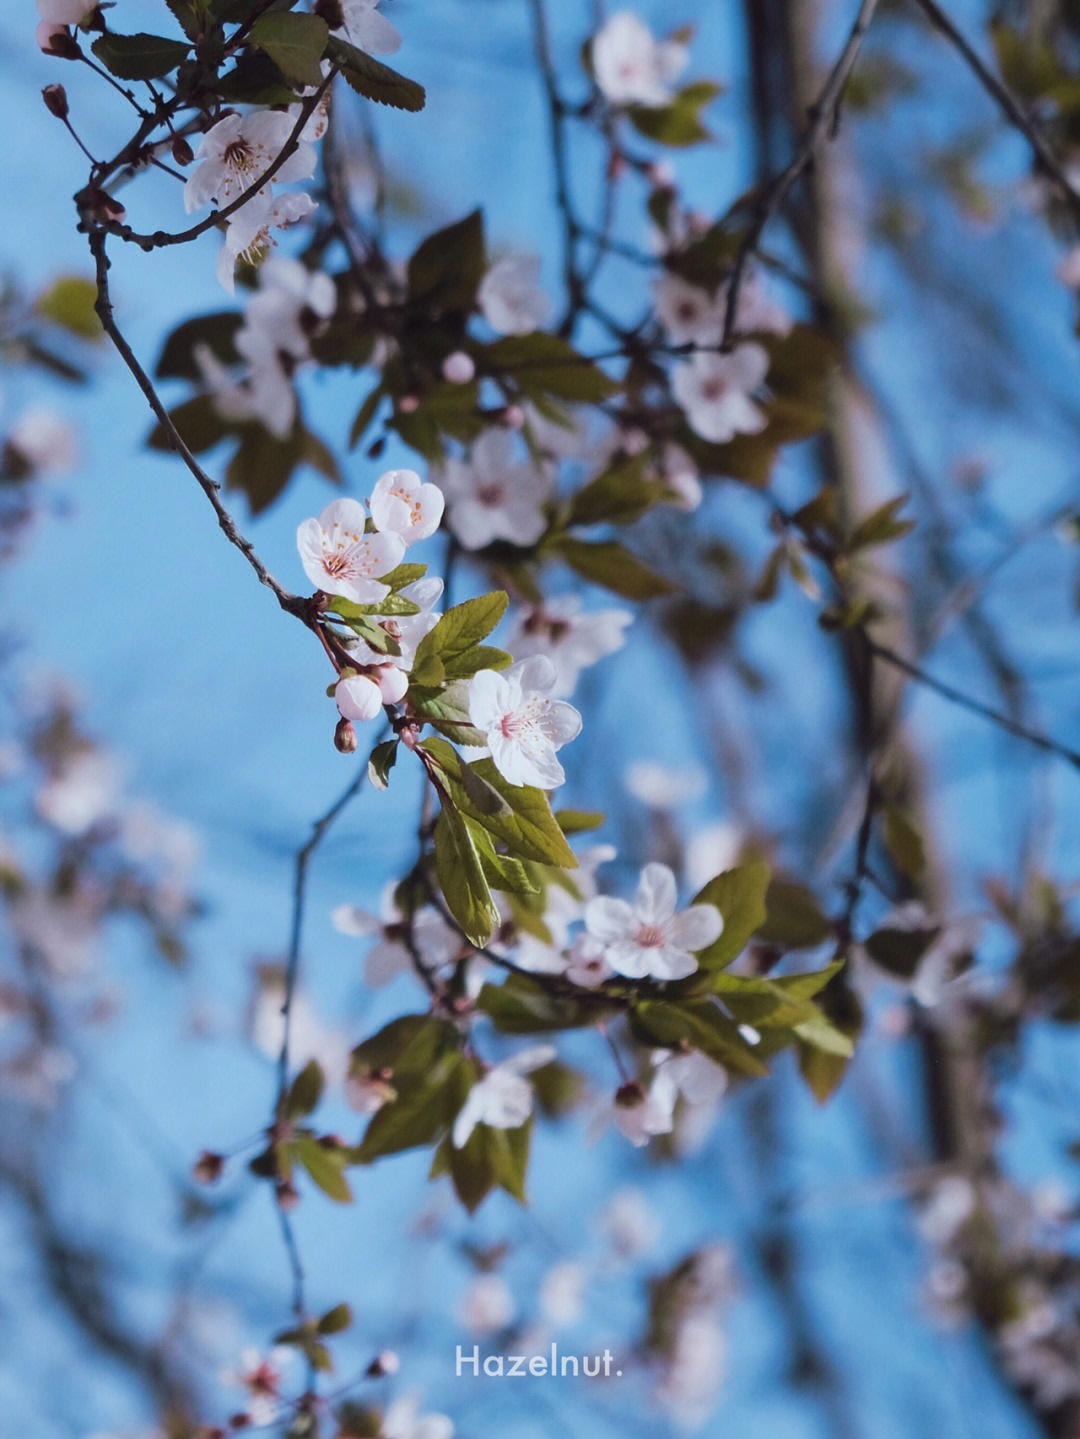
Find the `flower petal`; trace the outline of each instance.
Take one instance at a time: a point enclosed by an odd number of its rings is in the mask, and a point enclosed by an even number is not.
[[[668,937],[672,944],[689,951],[699,951],[708,947],[718,939],[723,929],[723,918],[716,906],[709,904],[696,904],[671,919],[667,926]]]
[[[665,924],[674,915],[677,901],[677,892],[674,874],[668,866],[657,863],[649,863],[642,870],[639,886],[634,906],[639,916],[646,924],[655,925]]]
[[[637,922],[631,906],[624,900],[606,896],[599,896],[589,901],[584,910],[584,918],[588,932],[605,943],[612,943],[625,939],[637,929]]]

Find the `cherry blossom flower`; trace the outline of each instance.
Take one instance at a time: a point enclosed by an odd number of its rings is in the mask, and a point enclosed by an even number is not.
[[[221,1376],[226,1383],[246,1390],[248,1395],[247,1414],[252,1425],[268,1425],[274,1422],[281,1410],[282,1388],[286,1374],[295,1359],[295,1351],[278,1345],[264,1358],[253,1348],[246,1348],[241,1353],[239,1366],[233,1370],[228,1370]]]
[[[675,1327],[663,1375],[656,1389],[656,1396],[680,1427],[686,1429],[699,1429],[714,1410],[726,1367],[727,1343],[723,1329],[716,1315],[702,1309],[695,1309],[682,1317]]]
[[[445,502],[441,490],[433,482],[422,483],[418,474],[408,468],[386,472],[376,482],[369,502],[372,518],[378,531],[398,534],[406,546],[430,536],[436,531],[442,516]]]
[[[652,290],[655,312],[668,339],[675,344],[706,344],[719,337],[723,326],[724,302],[719,294],[711,295],[704,289],[692,284],[673,272],[667,270],[653,281]]]
[[[364,983],[373,988],[382,987],[401,974],[413,972],[413,960],[406,941],[408,933],[406,917],[394,901],[396,885],[391,882],[382,892],[378,916],[350,905],[337,906],[331,915],[332,921],[338,932],[355,937],[379,936],[378,942],[371,947],[365,958]],[[426,906],[416,911],[412,920],[412,942],[422,963],[431,970],[439,968],[461,952],[462,944],[459,938],[435,909]]]
[[[371,55],[389,55],[397,52],[402,44],[402,37],[393,25],[377,9],[382,0],[342,0],[343,26],[335,34],[344,34],[349,41],[359,49]]]
[[[383,599],[389,591],[377,578],[389,573],[400,563],[405,547],[400,536],[392,534],[365,534],[366,514],[363,504],[353,499],[341,499],[325,507],[318,518],[304,521],[298,528],[297,544],[306,574],[319,589],[358,603],[374,603]]]
[[[556,678],[551,694],[555,698],[568,698],[575,689],[580,671],[621,648],[625,641],[625,630],[634,618],[627,610],[612,609],[582,614],[582,601],[578,595],[568,595],[545,601],[542,606],[526,608],[518,612],[507,640],[507,647],[518,659],[545,653],[555,666]]]
[[[449,527],[465,549],[480,550],[496,540],[505,540],[520,546],[531,546],[543,535],[548,523],[542,507],[554,488],[549,471],[515,458],[517,445],[512,434],[504,430],[488,430],[473,444],[468,462],[451,458],[436,476],[446,497]]]
[[[768,354],[762,346],[752,342],[739,345],[730,353],[697,352],[688,359],[675,365],[672,374],[672,388],[676,401],[684,411],[691,430],[703,439],[716,443],[725,443],[740,433],[756,433],[766,426],[767,416],[749,397],[764,382],[769,363]]]
[[[743,837],[738,827],[729,820],[720,820],[694,831],[685,842],[683,861],[683,879],[691,890],[701,889],[710,879],[722,872],[735,866],[738,861]]]
[[[401,588],[399,595],[420,607],[416,615],[396,616],[378,622],[398,643],[399,653],[390,657],[374,649],[359,637],[346,641],[349,652],[359,666],[384,665],[389,663],[405,673],[410,672],[418,643],[437,622],[440,616],[432,608],[442,594],[442,581],[438,577],[426,576]]]
[[[625,775],[625,785],[628,792],[643,803],[657,810],[671,810],[705,795],[708,783],[708,774],[699,764],[676,769],[650,760],[637,760],[628,765]]]
[[[289,1023],[290,1055],[299,1070],[311,1059],[318,1060],[330,1086],[342,1086],[348,1070],[350,1049],[344,1033],[323,1023],[303,990],[293,992]],[[246,1016],[246,1034],[253,1047],[268,1058],[276,1061],[280,1054],[285,1024],[282,1007],[286,992],[284,971],[278,965],[260,964],[255,968],[255,985]]]
[[[312,315],[323,320],[333,315],[338,302],[334,280],[325,272],[312,270],[296,259],[274,255],[268,257],[259,265],[256,275],[257,287],[246,304],[243,329],[260,331],[271,337],[276,348],[295,359],[307,358],[310,352],[309,337],[304,325],[305,316]]]
[[[626,1188],[615,1193],[600,1216],[600,1226],[617,1257],[624,1260],[634,1258],[653,1249],[659,1240],[662,1230],[659,1216],[640,1189]]]
[[[440,1413],[419,1413],[419,1395],[410,1394],[394,1400],[383,1417],[378,1439],[453,1439],[454,1425],[448,1417]]]
[[[610,1122],[636,1147],[643,1147],[655,1135],[671,1132],[674,1126],[674,1112],[678,1091],[673,1079],[661,1067],[653,1076],[647,1089],[636,1083],[622,1086],[613,1099],[609,1108],[601,1118],[601,1128],[605,1119]]]
[[[272,242],[271,231],[275,228],[284,228],[307,217],[317,206],[310,196],[303,192],[274,197],[269,192],[271,187],[267,186],[250,198],[227,221],[225,240],[219,253],[216,269],[217,279],[230,294],[235,290],[235,265],[242,256],[254,264]]]
[[[584,1290],[586,1275],[582,1264],[571,1260],[555,1263],[547,1272],[541,1282],[538,1295],[542,1311],[551,1324],[560,1327],[573,1324],[581,1315],[584,1309]]]
[[[679,42],[656,40],[644,22],[631,12],[621,11],[610,17],[591,42],[591,61],[597,84],[608,101],[615,105],[640,105],[656,108],[669,104],[673,97],[670,86],[686,67],[689,57],[687,47]]]
[[[74,752],[45,783],[36,797],[37,812],[46,821],[65,833],[75,836],[84,834],[93,826],[114,813],[120,795],[121,783],[120,767],[112,757],[97,749],[88,749]]]
[[[457,1149],[464,1148],[478,1123],[500,1129],[518,1128],[530,1117],[533,1104],[533,1088],[524,1075],[549,1063],[556,1057],[557,1052],[552,1045],[539,1045],[524,1051],[490,1069],[470,1090],[464,1104],[456,1116],[452,1130],[452,1144]]]
[[[676,886],[673,872],[666,865],[651,863],[644,867],[634,903],[601,895],[587,904],[584,918],[588,932],[605,944],[608,961],[616,972],[631,979],[679,980],[698,969],[694,953],[710,946],[722,932],[723,920],[716,906],[699,903],[676,914]]]
[[[565,783],[565,773],[554,753],[581,731],[581,717],[577,710],[565,702],[548,698],[556,679],[555,667],[546,656],[536,656],[520,661],[501,673],[489,670],[479,671],[468,686],[470,721],[483,732],[494,763],[501,775],[513,785],[533,785],[547,790]]]
[[[296,397],[291,378],[284,367],[281,353],[268,333],[258,328],[242,329],[237,333],[235,345],[248,364],[243,379],[235,378],[228,366],[224,365],[204,343],[194,346],[194,357],[217,412],[227,421],[258,421],[276,438],[285,439],[292,431],[296,413]]]
[[[203,135],[196,156],[200,162],[185,181],[184,208],[190,213],[208,204],[227,205],[258,181],[283,150],[295,125],[288,115],[279,111],[261,110],[244,116],[234,113],[219,121]],[[317,159],[314,146],[300,139],[296,149],[275,172],[273,180],[281,183],[309,178],[314,174]],[[270,185],[263,187],[258,194],[265,196]]]
[[[596,988],[615,975],[607,959],[604,944],[588,933],[578,936],[567,957],[565,976],[571,982],[583,988]]]
[[[457,1306],[457,1318],[467,1331],[478,1336],[487,1336],[505,1329],[513,1320],[516,1310],[513,1294],[505,1280],[499,1274],[485,1273],[475,1278]]]
[[[541,262],[538,255],[518,253],[508,256],[497,262],[487,271],[478,289],[477,300],[484,318],[494,331],[505,335],[529,334],[539,328],[549,317],[552,307],[550,299],[538,284]]]

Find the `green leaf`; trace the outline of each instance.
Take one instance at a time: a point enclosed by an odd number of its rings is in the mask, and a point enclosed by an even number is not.
[[[449,1173],[458,1198],[472,1214],[495,1187],[501,1187],[521,1203],[525,1203],[525,1180],[532,1123],[531,1119],[517,1129],[498,1129],[482,1124],[476,1125],[465,1146],[458,1149],[447,1138],[433,1157],[431,1178]]]
[[[326,49],[329,33],[327,25],[319,16],[307,13],[278,11],[261,15],[248,32],[249,40],[272,59],[287,79],[298,86],[319,86],[323,79],[320,62]]]
[[[82,338],[95,340],[101,338],[103,332],[95,308],[98,290],[91,280],[75,275],[62,275],[35,299],[34,310],[39,316]]]
[[[194,352],[199,345],[204,345],[222,364],[235,364],[240,358],[235,348],[235,337],[243,322],[242,313],[234,311],[226,311],[197,316],[182,323],[171,332],[164,345],[155,370],[156,378],[202,379]]]
[[[686,1042],[718,1063],[758,1077],[769,1072],[754,1049],[740,1033],[736,1024],[725,1015],[716,1003],[706,1000],[674,1003],[662,1000],[642,999],[633,1008],[631,1021],[635,1034],[646,1043],[679,1049]]]
[[[350,1306],[346,1303],[340,1303],[325,1313],[317,1322],[317,1332],[324,1335],[341,1332],[348,1329],[352,1323],[352,1312]]]
[[[912,979],[921,960],[941,932],[940,927],[902,929],[886,926],[871,934],[865,942],[865,949],[873,961],[895,977],[904,980]]]
[[[351,1077],[363,1077],[377,1070],[390,1070],[394,1078],[419,1076],[427,1072],[446,1054],[457,1050],[459,1043],[457,1031],[451,1023],[430,1014],[416,1014],[401,1017],[388,1024],[375,1035],[354,1048],[352,1052],[349,1072]]]
[[[760,940],[786,950],[815,947],[833,935],[833,924],[822,912],[815,895],[803,885],[775,876],[770,882],[766,896],[767,917],[758,934]]]
[[[436,875],[450,912],[472,944],[482,949],[500,923],[498,911],[492,899],[481,861],[471,833],[462,816],[453,808],[444,806],[435,827],[434,842]]]
[[[707,884],[695,898],[694,903],[710,903],[718,908],[724,920],[724,929],[713,945],[698,955],[699,967],[712,970],[723,969],[740,955],[750,939],[765,922],[767,917],[766,896],[770,880],[770,868],[765,861],[753,861],[721,874]]]
[[[623,460],[594,478],[572,497],[565,523],[569,526],[602,523],[632,523],[653,506],[671,502],[676,496],[668,487],[647,478],[649,456],[642,454]]]
[[[690,85],[681,90],[668,105],[660,107],[632,106],[628,112],[631,122],[640,134],[658,143],[673,147],[686,147],[714,137],[701,121],[701,112],[720,92],[720,87],[712,82],[701,81]]]
[[[253,515],[261,513],[280,496],[296,468],[306,462],[331,478],[338,478],[336,462],[321,441],[304,429],[302,422],[298,419],[291,434],[283,440],[278,439],[261,425],[247,425],[242,432],[240,445],[226,467],[225,480],[230,488],[242,490],[247,497]]]
[[[216,86],[219,97],[226,102],[259,105],[289,104],[297,99],[295,89],[289,85],[281,71],[266,53],[250,49],[239,55],[233,68],[222,75]]]
[[[589,543],[566,536],[558,536],[549,547],[583,578],[632,600],[643,600],[672,593],[676,586],[654,572],[623,546],[614,542]]]
[[[476,814],[484,816],[508,816],[512,814],[511,808],[497,790],[483,779],[468,762],[461,762],[458,769],[458,777],[473,810]]]
[[[316,1108],[323,1092],[325,1081],[323,1070],[316,1060],[312,1059],[304,1067],[295,1078],[284,1101],[283,1117],[290,1120],[306,1116]]]
[[[417,112],[424,108],[426,97],[423,86],[405,77],[371,56],[334,36],[330,36],[325,53],[340,69],[348,84],[356,91],[367,98],[396,108]]]
[[[110,73],[122,79],[149,80],[160,78],[168,74],[187,58],[191,50],[189,43],[143,33],[128,35],[110,34],[99,36],[91,45],[92,51]]]
[[[330,1198],[340,1203],[352,1202],[352,1193],[343,1171],[346,1156],[340,1149],[322,1144],[313,1135],[299,1134],[288,1142],[287,1147],[290,1157],[302,1165],[318,1188]]]
[[[507,668],[513,661],[512,656],[498,648],[481,645],[476,645],[449,660],[443,659],[444,680],[447,682],[470,677],[477,672],[485,669],[498,671]]]
[[[422,638],[417,647],[414,664],[421,663],[427,656],[438,656],[444,665],[460,656],[484,638],[497,626],[508,604],[508,597],[504,591],[497,591],[465,601],[446,611],[432,629]]]
[[[348,439],[348,445],[351,450],[357,445],[372,423],[381,403],[385,396],[385,391],[382,385],[378,383],[369,393],[363,402],[352,424]]]
[[[577,868],[577,861],[554,817],[546,793],[533,787],[510,785],[499,772],[489,756],[472,762],[473,771],[502,797],[511,811],[509,815],[480,812],[472,802],[462,783],[460,772],[463,762],[451,746],[438,739],[432,738],[424,741],[424,746],[438,761],[443,769],[443,778],[457,807],[504,844],[515,857],[563,868]]]
[[[220,415],[210,396],[198,395],[169,410],[169,417],[184,442],[193,453],[200,454],[212,448],[235,431]],[[171,451],[174,445],[161,423],[154,427],[146,442],[153,449]]]
[[[337,614],[347,621],[371,616],[388,617],[413,616],[420,613],[420,606],[400,595],[392,593],[384,599],[375,603],[357,603],[338,596],[332,596],[326,606],[327,610]]]
[[[538,980],[522,973],[511,973],[502,984],[484,983],[476,1002],[477,1008],[487,1014],[499,1032],[518,1034],[543,1033],[591,1026],[613,1011],[611,1002],[598,992],[584,991],[577,994],[563,994],[545,986]]]
[[[903,494],[888,501],[863,518],[855,528],[846,544],[847,551],[852,552],[884,544],[909,534],[915,527],[915,521],[897,519],[898,513],[908,501],[909,495]]]
[[[205,20],[203,12],[206,7],[200,0],[166,0],[166,3],[189,41],[196,40],[204,28]]]
[[[569,835],[581,832],[593,831],[602,827],[606,822],[607,816],[602,812],[584,812],[566,809],[554,811],[554,818],[564,834]]]
[[[482,212],[478,208],[463,219],[428,236],[420,244],[408,262],[408,298],[410,304],[431,311],[469,310],[474,304],[477,289],[484,272],[485,244]]]
[[[403,563],[388,574],[381,577],[381,582],[387,584],[394,592],[424,577],[427,572],[427,565],[420,563]]]
[[[907,812],[898,806],[890,803],[885,809],[882,827],[882,838],[890,858],[900,873],[912,880],[918,880],[925,870],[927,861],[926,849],[922,835]]]
[[[369,779],[374,788],[384,790],[388,787],[389,775],[396,761],[398,746],[397,739],[381,742],[374,747],[369,757],[367,770]]]
[[[525,897],[537,895],[539,888],[533,881],[524,865],[518,860],[497,853],[489,835],[477,825],[470,825],[470,831],[480,857],[483,870],[489,886],[504,893]]]
[[[365,1164],[387,1155],[435,1143],[443,1136],[461,1105],[475,1077],[474,1069],[458,1052],[443,1054],[433,1065],[419,1074],[401,1072],[397,1099],[383,1105],[372,1117],[362,1140],[353,1155],[356,1162]],[[399,1071],[395,1070],[395,1080],[399,1079]]]
[[[598,403],[614,395],[621,387],[592,361],[578,353],[568,342],[553,334],[538,331],[531,334],[505,336],[478,349],[478,362],[484,373],[512,380],[524,395],[541,397],[548,395],[564,400]]]

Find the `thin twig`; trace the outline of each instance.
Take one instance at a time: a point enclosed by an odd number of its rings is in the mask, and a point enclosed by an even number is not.
[[[234,520],[220,499],[219,486],[202,468],[178,431],[151,381],[116,323],[109,289],[108,274],[110,263],[106,251],[107,233],[99,227],[89,229],[89,245],[95,261],[97,296],[95,308],[103,328],[138,384],[173,447],[180,456],[208,498],[226,538],[244,555],[262,583],[271,589],[283,610],[304,619],[306,603],[302,598],[285,590],[268,571],[256,554],[252,545],[240,532]]]
[[[722,335],[722,349],[730,350],[735,339],[738,303],[748,265],[769,222],[783,204],[792,187],[810,164],[818,146],[835,128],[840,103],[877,5],[877,0],[862,0],[847,40],[810,112],[810,123],[798,144],[791,161],[765,188],[756,204],[750,224],[739,245],[727,290]]]

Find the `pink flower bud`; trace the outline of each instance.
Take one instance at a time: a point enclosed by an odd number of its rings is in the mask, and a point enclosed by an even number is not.
[[[36,30],[36,40],[41,52],[56,58],[78,59],[81,53],[77,43],[66,26],[54,24],[47,21],[41,21]]]
[[[442,372],[445,379],[449,382],[455,384],[467,384],[475,377],[475,364],[471,357],[463,351],[454,351],[444,359],[442,366]]]
[[[524,413],[520,406],[513,404],[505,408],[499,418],[501,424],[507,429],[520,430],[524,424]]]
[[[670,190],[675,188],[675,172],[668,161],[658,161],[650,164],[646,169],[645,174],[649,183],[656,189]]]
[[[350,720],[341,717],[336,725],[334,736],[334,743],[337,750],[342,753],[355,753],[358,743],[355,728]]]
[[[299,1203],[300,1197],[299,1193],[291,1182],[282,1178],[276,1181],[275,1188],[275,1195],[279,1206],[284,1212],[289,1212],[295,1209]]]
[[[401,397],[398,401],[397,406],[400,413],[407,414],[415,413],[419,406],[419,399],[414,395],[409,394]]]
[[[409,681],[406,673],[393,665],[379,666],[375,680],[384,703],[391,704],[396,704],[403,698],[409,687]]]
[[[196,1182],[203,1184],[212,1184],[219,1179],[224,1169],[225,1160],[222,1155],[205,1149],[198,1157],[192,1169],[192,1175]]]
[[[173,141],[172,148],[173,159],[179,166],[186,166],[193,162],[194,152],[191,146],[183,136],[176,136]]]
[[[67,117],[69,109],[65,88],[61,85],[53,82],[42,89],[42,97],[47,109],[57,118],[63,120]]]
[[[398,1356],[394,1351],[386,1350],[376,1355],[371,1362],[366,1372],[367,1377],[374,1378],[396,1374],[400,1367],[400,1361]]]

